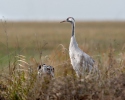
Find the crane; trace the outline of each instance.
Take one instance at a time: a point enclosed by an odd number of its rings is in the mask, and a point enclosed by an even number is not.
[[[40,65],[38,67],[38,73],[39,77],[43,75],[47,75],[53,77],[54,77],[54,68],[51,66],[44,64]]]
[[[60,23],[67,22],[71,23],[72,27],[72,35],[70,41],[69,50],[69,54],[71,62],[71,64],[73,67],[73,68],[75,71],[78,77],[79,77],[83,76],[85,71],[87,70],[87,71],[91,72],[92,68],[93,69],[95,61],[91,58],[93,57],[91,57],[80,49],[78,46],[77,41],[76,43],[75,32],[75,19],[73,17],[69,17],[65,20],[60,22]]]

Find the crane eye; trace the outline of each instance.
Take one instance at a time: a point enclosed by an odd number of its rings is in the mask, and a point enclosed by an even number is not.
[[[72,21],[71,17],[70,17],[66,19],[69,21]]]
[[[67,20],[70,21],[71,21],[69,17]]]

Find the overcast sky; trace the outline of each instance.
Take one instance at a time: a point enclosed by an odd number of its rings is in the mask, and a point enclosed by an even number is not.
[[[68,17],[74,17],[75,19],[82,20],[121,20],[125,20],[125,0],[0,0],[0,19],[3,19],[3,15],[6,20],[32,20],[30,21],[38,20],[36,21],[43,20],[60,20],[65,19]]]

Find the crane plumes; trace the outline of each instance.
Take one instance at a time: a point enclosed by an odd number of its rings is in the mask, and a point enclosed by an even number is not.
[[[83,76],[85,71],[88,70],[90,73],[92,69],[93,69],[95,61],[87,54],[81,50],[78,46],[77,41],[76,43],[75,32],[75,21],[73,17],[69,17],[65,20],[60,22],[60,23],[67,22],[71,23],[72,27],[72,34],[69,47],[69,54],[72,66],[73,66],[73,68],[75,71],[78,77],[79,77]]]

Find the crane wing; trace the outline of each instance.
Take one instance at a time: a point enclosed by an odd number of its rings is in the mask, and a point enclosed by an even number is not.
[[[80,65],[81,66],[85,68],[86,69],[92,70],[91,69],[93,68],[95,61],[91,58],[93,57],[91,57],[85,53],[83,51],[81,55],[79,55]]]

